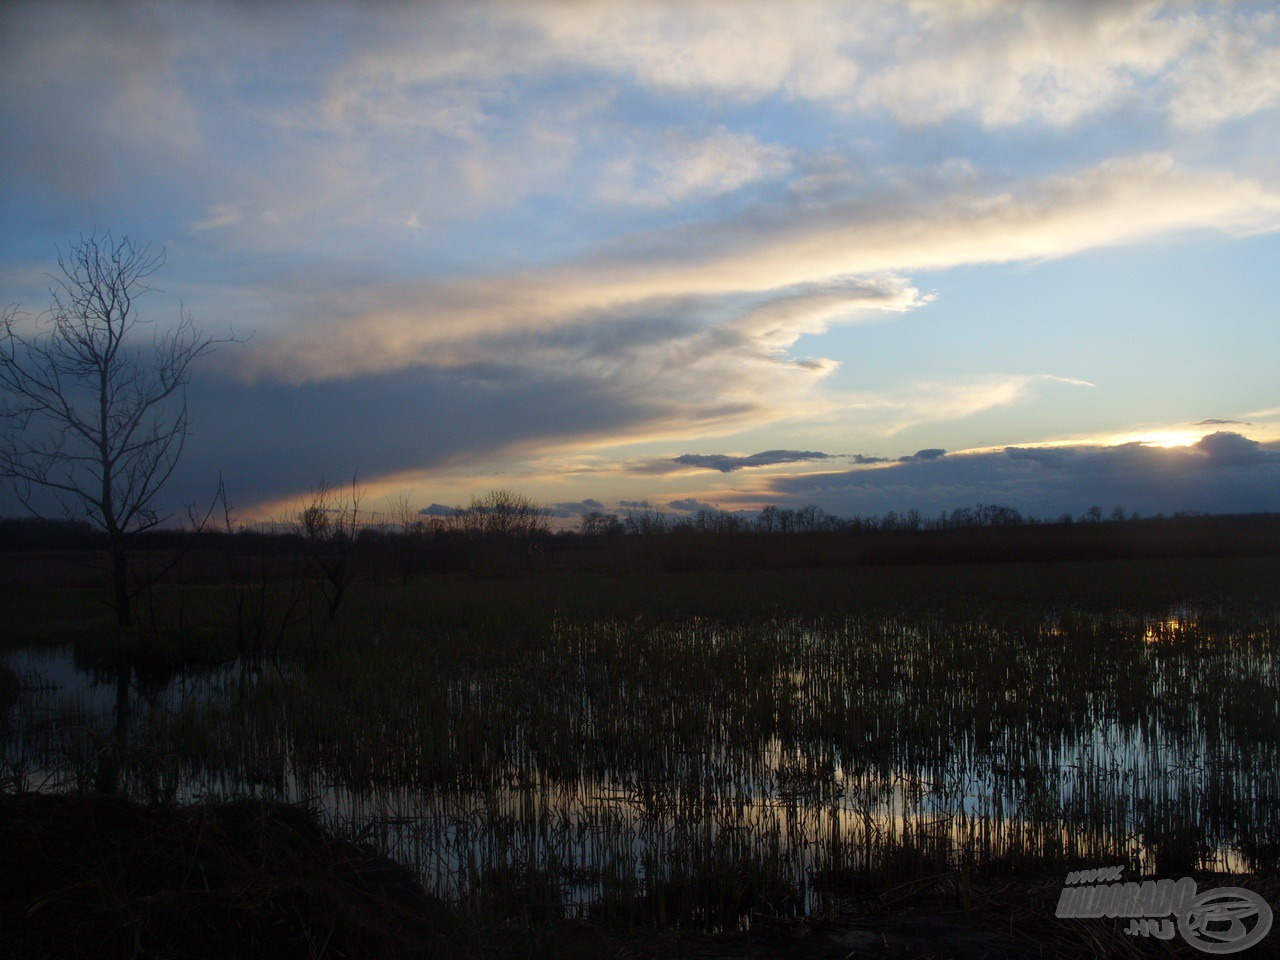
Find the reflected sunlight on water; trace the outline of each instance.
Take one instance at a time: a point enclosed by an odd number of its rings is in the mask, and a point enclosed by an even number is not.
[[[428,889],[454,902],[507,897],[563,915],[625,903],[639,917],[667,911],[718,924],[746,906],[723,898],[736,883],[784,913],[821,910],[825,890],[855,874],[897,879],[955,868],[1013,871],[1087,861],[1127,862],[1140,870],[1208,868],[1238,872],[1263,863],[1280,838],[1280,677],[1272,650],[1275,620],[1180,609],[1143,617],[1058,610],[1018,620],[888,617],[726,624],[704,619],[666,623],[561,622],[518,650],[498,644],[488,659],[408,648],[387,662],[355,652],[338,667],[297,664],[286,676],[225,669],[133,687],[125,768],[127,791],[145,801],[167,791],[182,800],[245,794],[316,802],[334,825],[419,868]],[[77,669],[70,649],[10,653],[25,690],[5,718],[5,763],[11,782],[85,789],[114,724],[115,684]]]

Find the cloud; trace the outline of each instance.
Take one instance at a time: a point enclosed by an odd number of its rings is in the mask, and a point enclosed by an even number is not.
[[[758,101],[774,97],[828,104],[843,110],[886,111],[909,124],[935,123],[957,114],[973,114],[989,128],[1029,121],[1066,126],[1111,107],[1139,105],[1169,112],[1177,123],[1205,125],[1267,108],[1276,95],[1274,58],[1276,19],[1270,11],[1247,4],[1235,9],[1140,0],[1067,5],[1046,1],[956,4],[953,0],[858,4],[746,2],[735,0],[616,2],[546,3],[493,7],[469,22],[447,6],[426,22],[420,15],[393,19],[416,58],[370,60],[363,75],[380,76],[394,70],[402,88],[411,80],[431,87],[553,75],[580,70],[668,95],[721,97],[734,101]],[[383,87],[366,83],[366,98],[376,102]]]
[[[191,224],[191,229],[197,231],[215,229],[238,225],[244,218],[238,204],[232,203],[213,204],[207,209],[206,216],[203,220],[196,221]]]
[[[538,317],[539,302],[532,285],[491,291],[513,312],[493,319],[486,336],[481,309],[486,292],[462,283],[427,301],[424,311],[451,311],[458,325],[441,324],[429,332],[401,324],[402,315],[372,339],[361,341],[355,332],[371,328],[357,319],[344,326],[289,332],[248,359],[260,372],[265,356],[295,376],[257,376],[249,381],[263,397],[288,397],[307,386],[338,385],[370,409],[382,390],[361,391],[356,382],[396,380],[454,384],[460,395],[509,396],[511,404],[502,417],[509,425],[545,443],[596,418],[589,412],[573,412],[548,430],[543,401],[526,406],[518,397],[531,389],[541,398],[600,397],[595,426],[576,434],[584,442],[610,431],[616,442],[687,437],[797,416],[814,405],[813,388],[836,366],[827,360],[786,356],[781,345],[831,321],[881,308],[897,309],[916,298],[916,292],[900,282],[838,280],[821,296],[813,288],[785,289],[772,295],[799,300],[787,306],[787,317],[776,317],[765,336],[753,337],[739,327],[769,299],[752,295],[654,297],[559,318],[549,311]],[[318,360],[333,365],[322,379],[305,369]],[[473,433],[475,450],[487,447],[488,428]],[[227,358],[226,376],[239,376],[241,358]],[[393,346],[402,358],[388,365]],[[807,311],[806,297],[815,298]]]
[[[197,111],[179,80],[180,65],[175,56],[174,24],[139,5],[7,3],[0,18],[0,82],[8,94],[0,111],[7,135],[0,141],[0,169],[19,173],[23,179],[69,197],[90,202],[130,181],[134,165],[147,169],[162,165],[198,166],[203,143]]]
[[[731,132],[719,125],[709,136],[695,138],[670,132],[660,139],[658,147],[643,150],[639,156],[629,156],[610,164],[596,192],[599,199],[609,203],[666,205],[730,193],[757,181],[778,178],[789,170],[791,149],[775,144],[762,144],[749,134]]]
[[[598,4],[552,3],[516,5],[512,13],[537,33],[548,58],[587,67],[660,91],[684,94],[709,94],[748,100],[783,92],[796,96],[832,96],[847,88],[857,77],[857,65],[841,48],[851,37],[862,34],[866,26],[831,5],[807,2],[785,5],[706,0],[697,4],[607,1]]]
[[[1280,35],[1280,19],[1273,10],[1260,16],[1254,10],[1228,8],[1216,9],[1205,16],[1203,45],[1179,63],[1175,71],[1170,100],[1170,116],[1176,124],[1193,129],[1200,129],[1272,108],[1280,101],[1280,62],[1275,52]]]
[[[420,515],[434,517],[447,517],[452,516],[457,512],[457,508],[451,507],[436,503],[432,503],[431,505],[418,511]]]
[[[929,302],[933,299],[931,295],[922,295],[901,278],[889,273],[869,278],[838,276],[777,289],[725,324],[726,332],[751,339],[767,349],[779,351],[787,350],[803,335],[814,335],[826,332],[834,323],[874,317],[879,312],[904,312]]]
[[[1037,385],[1058,383],[1074,386],[1093,386],[1086,381],[1052,375],[992,374],[983,377],[950,381],[914,381],[891,393],[851,392],[840,397],[848,410],[857,414],[864,428],[891,437],[918,425],[958,420],[989,410],[1024,402]]]
[[[684,344],[687,360],[711,348],[752,350],[771,357],[806,333],[821,332],[834,320],[873,316],[877,311],[902,312],[924,301],[918,291],[897,277],[864,278],[839,276],[802,283],[740,289],[735,285],[666,276],[661,266],[646,277],[623,254],[607,265],[570,265],[550,271],[422,284],[407,283],[347,284],[343,290],[321,281],[314,286],[299,278],[302,291],[292,309],[299,321],[273,339],[260,341],[240,365],[245,373],[297,382],[339,378],[419,365],[446,369],[518,356],[522,365],[562,367],[566,353],[586,354],[583,360],[608,360],[638,349],[663,343]],[[316,320],[317,312],[333,319]]]
[[[897,462],[903,463],[938,460],[946,455],[947,451],[939,448],[921,449],[913,455],[899,457]]]
[[[711,504],[703,502],[692,497],[670,501],[666,506],[671,509],[679,512],[688,513],[694,513],[705,510],[710,511],[716,511],[718,508]]]
[[[199,371],[188,389],[193,428],[171,490],[180,503],[202,493],[210,478],[223,474],[231,498],[242,505],[286,501],[321,477],[349,476],[356,470],[365,483],[401,474],[472,466],[506,451],[518,456],[562,444],[585,444],[651,423],[666,423],[686,414],[676,400],[613,393],[606,384],[565,371],[557,376],[517,376],[506,370],[477,367],[446,371],[418,369],[331,382],[290,385],[269,381],[247,384],[224,378],[210,365]]]
[[[1204,437],[1194,446],[1213,463],[1224,465],[1241,465],[1274,464],[1280,461],[1276,453],[1264,450],[1260,442],[1245,437],[1237,433],[1221,431]]]
[[[409,231],[416,251],[428,237],[441,253],[459,249],[448,232],[481,216],[591,184],[611,199],[670,204],[735,191],[776,178],[802,162],[801,151],[725,121],[704,125],[662,107],[712,97],[735,103],[779,99],[813,103],[842,125],[853,112],[889,113],[911,123],[973,114],[996,126],[1024,119],[1067,123],[1138,96],[1159,107],[1178,90],[1180,116],[1211,116],[1191,100],[1232,105],[1233,116],[1267,106],[1259,80],[1275,46],[1271,22],[1247,10],[1228,16],[1189,15],[1169,5],[1096,3],[1067,10],[1056,4],[856,4],[740,2],[476,3],[332,5],[324,17],[299,16],[288,6],[170,4],[161,18],[145,5],[113,4],[114,16],[67,16],[53,29],[30,29],[30,20],[52,25],[54,17],[17,15],[10,32],[36,67],[13,57],[12,81],[34,76],[33,89],[56,90],[59,64],[77,63],[99,88],[40,104],[16,128],[49,145],[39,177],[82,155],[94,158],[62,183],[83,190],[118,152],[137,159],[138,184],[211,185],[220,195],[194,197],[197,209],[228,202],[255,212],[236,225],[233,241],[274,250],[301,242],[343,255],[399,256]],[[50,122],[76,103],[90,104],[92,123]],[[96,102],[119,88],[130,92],[127,108],[111,112]],[[93,152],[77,149],[84,133],[100,128],[104,140]],[[136,129],[154,115],[162,152]],[[1248,48],[1258,68],[1245,73],[1231,41]],[[112,49],[131,72],[114,85],[114,60],[102,65]],[[1183,72],[1174,68],[1190,50],[1199,58]],[[1206,77],[1220,77],[1208,92],[1194,93]],[[605,221],[584,210],[594,230]]]
[[[1200,41],[1195,19],[1165,16],[1166,5],[1145,2],[1093,3],[1066,6],[1050,2],[1007,4],[958,4],[934,0],[914,5],[918,15],[917,32],[903,36],[895,45],[893,61],[866,81],[859,100],[866,109],[881,106],[909,123],[935,123],[954,114],[973,113],[989,128],[1029,121],[1066,126],[1109,106],[1136,97],[1142,86],[1166,73],[1186,49]]]
[[[878,469],[767,478],[759,490],[733,495],[732,500],[798,505],[811,502],[837,515],[870,515],[916,508],[930,514],[980,502],[1010,506],[1028,515],[1050,518],[1066,513],[1078,514],[1094,504],[1110,508],[1117,505],[1146,514],[1196,510],[1211,512],[1255,512],[1280,510],[1280,443],[1264,444],[1236,433],[1218,431],[1187,447],[1158,447],[1135,443],[1107,446],[1012,447],[997,451],[955,454],[922,460],[915,456]]]
[[[584,473],[652,477],[676,474],[693,474],[699,471],[734,472],[745,467],[762,467],[817,460],[840,460],[862,465],[869,465],[890,462],[890,458],[860,454],[830,454],[818,452],[781,450],[764,452],[747,456],[715,454],[706,455],[686,454],[671,458],[667,457],[632,460],[613,460],[593,467],[576,469],[574,473]]]
[[[812,451],[770,450],[746,456],[738,456],[719,454],[702,455],[696,454],[685,454],[672,458],[672,462],[681,465],[720,471],[726,473],[749,467],[760,467],[791,463],[830,459],[833,455],[825,453]]]
[[[1266,8],[1170,3],[831,3],[731,0],[543,3],[330,4],[319,17],[289,4],[7,3],[0,15],[0,81],[15,94],[2,112],[7,135],[0,151],[8,168],[67,197],[96,200],[125,183],[132,202],[169,188],[195,211],[235,203],[247,212],[233,232],[235,242],[273,250],[301,241],[351,255],[354,238],[391,254],[410,232],[432,234],[483,213],[580,185],[618,182],[613,194],[666,202],[733,191],[780,175],[798,162],[800,151],[725,120],[700,125],[671,104],[808,103],[838,129],[856,115],[919,124],[974,117],[993,129],[1019,123],[1070,125],[1109,109],[1170,114],[1175,122],[1193,130],[1271,109],[1280,95],[1277,17]],[[633,155],[618,168],[618,139],[632,137]]]
[[[203,470],[233,469],[244,491],[273,496],[356,465],[371,475],[473,462],[498,452],[656,441],[672,453],[699,438],[810,417],[881,436],[1021,401],[1060,377],[1022,373],[946,377],[852,393],[831,388],[847,344],[807,342],[838,326],[908,315],[933,301],[915,274],[973,264],[1026,263],[1197,230],[1242,235],[1280,227],[1280,198],[1270,184],[1212,166],[1210,138],[1169,145],[1167,115],[1182,136],[1274,107],[1277,16],[1268,10],[1156,3],[870,3],[618,2],[327,4],[321,14],[292,4],[6,3],[0,10],[1,166],[15,244],[39,245],[97,221],[159,238],[172,252],[163,282],[204,317],[256,333],[246,349],[221,351],[191,398],[198,425],[188,459]],[[657,457],[619,468],[652,475],[694,468]],[[1085,128],[1111,111],[1126,124]],[[1082,134],[1039,137],[1046,125]],[[1046,369],[1017,359],[999,369]]]
[[[489,361],[518,345],[524,363],[537,362],[539,339],[557,328],[575,327],[585,333],[649,314],[669,325],[701,307],[709,316],[749,297],[755,301],[722,322],[722,331],[702,329],[687,342],[705,357],[717,349],[743,347],[772,354],[839,316],[911,309],[925,298],[893,271],[1053,257],[1185,229],[1270,230],[1280,225],[1280,198],[1251,180],[1184,170],[1163,156],[1110,161],[1072,175],[1049,177],[1014,193],[985,196],[962,192],[940,197],[848,201],[812,210],[802,204],[769,213],[636,235],[601,254],[549,270],[426,284],[405,283],[350,290],[345,298],[325,301],[317,320],[315,304],[303,298],[296,307],[309,320],[305,327],[253,345],[245,372],[294,380],[342,377],[419,365],[446,366]],[[563,363],[563,350],[552,349],[543,359]]]
[[[1252,424],[1246,421],[1210,418],[1196,422],[1192,426],[1230,425],[1250,426]]]
[[[616,461],[606,466],[599,467],[594,472],[640,476],[660,476],[676,473],[687,472],[689,468],[676,463],[671,458],[647,458],[649,459]]]
[[[565,518],[576,517],[603,510],[605,506],[600,501],[590,498],[581,501],[571,502],[559,502],[551,504],[547,509],[550,516],[561,519]]]
[[[672,253],[619,251],[552,271],[432,283],[360,284],[320,277],[293,294],[298,320],[277,335],[256,337],[246,350],[222,352],[204,398],[206,436],[192,442],[192,464],[215,472],[228,463],[256,464],[239,482],[262,498],[281,495],[314,478],[358,467],[368,477],[439,466],[514,449],[688,438],[812,414],[841,415],[869,431],[890,435],[916,424],[953,419],[1022,400],[1034,385],[1065,379],[1046,375],[997,375],[956,383],[915,383],[899,394],[816,394],[815,389],[837,364],[824,358],[796,358],[786,352],[802,335],[826,330],[831,324],[910,309],[926,298],[899,276],[833,276],[768,287],[775,264],[759,250],[772,249],[751,232],[734,241],[755,273],[746,290],[729,279],[691,274],[673,253],[687,241],[658,235]],[[324,311],[336,319],[315,321]]]

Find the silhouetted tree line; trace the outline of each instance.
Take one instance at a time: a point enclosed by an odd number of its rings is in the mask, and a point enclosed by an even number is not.
[[[1129,513],[1119,505],[1106,515],[1100,506],[1092,506],[1077,517],[1067,513],[1052,521],[1024,515],[1013,507],[981,503],[942,512],[935,517],[926,517],[917,509],[890,511],[883,515],[843,517],[831,514],[812,504],[794,509],[768,505],[754,515],[703,508],[690,515],[676,515],[654,507],[628,509],[619,514],[594,511],[584,515],[576,532],[586,536],[631,535],[690,532],[722,534],[732,533],[791,534],[803,533],[949,530],[1052,523],[1061,524],[1128,521],[1141,519],[1137,513]]]
[[[360,579],[407,583],[420,576],[456,573],[503,576],[536,574],[548,571],[616,573],[717,569],[1106,558],[1144,556],[1212,556],[1280,553],[1280,514],[1207,516],[1190,511],[1145,519],[1118,507],[1108,512],[1099,507],[1049,520],[1030,517],[1011,507],[981,503],[925,517],[920,510],[893,511],[880,516],[839,517],[812,505],[796,509],[768,506],[752,515],[706,508],[689,514],[650,506],[585,514],[574,529],[552,530],[550,513],[525,495],[498,489],[444,515],[428,515],[402,498],[377,515],[364,508],[362,491],[354,479],[348,488],[320,483],[289,518],[245,527],[235,523],[222,493],[222,521],[198,528],[154,530],[139,537],[140,558],[163,566],[179,555],[170,580],[221,583],[228,611],[248,653],[267,650],[298,620],[335,620],[352,583]],[[0,518],[0,548],[7,551],[104,549],[100,535],[82,523]]]

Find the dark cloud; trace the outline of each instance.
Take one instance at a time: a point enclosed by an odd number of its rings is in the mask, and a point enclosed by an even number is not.
[[[674,473],[684,469],[681,465],[667,458],[633,461],[625,463],[622,468],[628,474],[647,476],[657,476]]]
[[[1236,420],[1218,419],[1212,418],[1199,421],[1193,424],[1195,426],[1233,425],[1244,426],[1248,426],[1253,425],[1249,422]]]
[[[546,509],[550,516],[557,518],[566,518],[577,517],[603,509],[603,503],[594,499],[588,498],[582,501],[574,502],[558,502],[552,504]]]
[[[778,414],[767,393],[774,387],[799,394],[817,379],[813,373],[799,374],[741,334],[672,317],[683,312],[707,311],[707,298],[648,298],[642,304],[587,314],[568,326],[493,334],[468,346],[443,347],[431,363],[375,373],[337,373],[323,381],[293,381],[284,376],[266,375],[254,365],[252,353],[225,354],[192,391],[192,409],[201,435],[189,450],[192,477],[206,471],[234,474],[241,502],[258,502],[287,495],[320,477],[348,474],[357,469],[366,480],[408,470],[427,470],[461,458],[480,459],[514,445],[606,436],[624,440],[632,431],[650,433],[678,423],[680,429]],[[768,451],[749,461],[752,465],[827,457],[821,452]],[[656,476],[686,467],[665,459],[624,465],[630,473]],[[248,384],[233,364],[243,361],[252,375]],[[723,364],[718,358],[726,349],[742,362]],[[310,343],[324,343],[325,328],[312,334]]]
[[[1213,463],[1225,465],[1252,465],[1274,461],[1278,455],[1264,450],[1259,442],[1233,432],[1220,431],[1202,438],[1195,446],[1207,456]]]
[[[618,503],[620,508],[635,509],[652,509],[652,504],[647,500],[619,500]]]
[[[831,459],[831,454],[813,451],[770,450],[746,456],[736,456],[720,454],[686,454],[673,458],[672,462],[682,465],[720,471],[726,473],[745,468],[769,466],[779,464]]]
[[[681,466],[701,468],[726,473],[749,467],[760,467],[791,463],[831,460],[846,460],[854,464],[865,465],[891,462],[889,458],[857,454],[835,454],[813,451],[771,450],[747,456],[736,456],[720,454],[686,454],[667,460],[658,460],[636,465],[629,471],[635,473],[658,474],[671,472]],[[945,450],[921,450],[915,456],[899,458],[903,462],[915,459],[932,459],[945,454]]]
[[[671,501],[667,505],[668,508],[681,512],[687,512],[694,513],[703,510],[709,510],[714,511],[719,509],[713,505],[703,502],[693,498],[685,498]]]
[[[1280,443],[1264,444],[1234,432],[1216,432],[1189,447],[1164,448],[1135,443],[1104,447],[1009,448],[996,452],[920,458],[920,454],[879,469],[771,478],[765,491],[753,493],[752,500],[768,495],[782,505],[816,504],[837,515],[872,514],[916,508],[930,514],[979,502],[1006,505],[1032,516],[1053,517],[1066,513],[1078,514],[1094,504],[1110,508],[1117,505],[1146,514],[1196,510],[1214,513],[1280,511]]]
[[[912,462],[937,460],[946,455],[946,450],[938,448],[928,448],[917,451],[914,455],[905,456],[898,458],[898,462],[907,463]]]
[[[365,480],[409,470],[431,469],[465,457],[480,456],[537,438],[565,438],[611,432],[669,414],[663,407],[611,391],[609,385],[590,378],[531,376],[497,366],[471,367],[447,371],[419,369],[296,386],[265,380],[250,384],[208,372],[198,375],[190,390],[193,430],[178,471],[164,495],[178,506],[205,495],[221,474],[235,503],[245,506],[291,496],[323,477],[336,481],[357,474]]]

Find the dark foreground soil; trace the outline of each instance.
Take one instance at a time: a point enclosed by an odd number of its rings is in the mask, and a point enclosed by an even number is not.
[[[1030,878],[968,883],[949,873],[869,893],[841,904],[836,922],[757,920],[750,931],[719,935],[652,931],[616,931],[583,922],[533,930],[461,915],[425,893],[411,872],[364,845],[339,840],[324,832],[310,813],[298,807],[249,800],[196,806],[146,808],[107,796],[0,795],[0,958],[234,958],[432,960],[439,958],[585,958],[723,960],[854,960],[871,956],[904,960],[1005,960],[1009,958],[1202,957],[1179,938],[1168,942],[1125,936],[1123,920],[1059,920],[1053,916],[1062,878]],[[1280,881],[1275,877],[1199,877],[1201,887],[1244,886],[1280,907]],[[1249,960],[1280,955],[1280,932],[1239,955]]]
[[[1063,884],[1062,876],[964,882],[955,874],[945,874],[895,886],[843,906],[840,920],[825,922],[806,920],[758,924],[750,933],[670,940],[661,952],[642,956],[706,960],[858,960],[862,958],[896,958],[900,960],[989,960],[1093,958],[1202,958],[1207,954],[1176,935],[1168,941],[1126,935],[1124,919],[1057,919],[1055,911]],[[1200,891],[1239,885],[1258,894],[1280,910],[1280,877],[1193,873]],[[1280,937],[1270,936],[1236,954],[1246,960],[1280,957]]]
[[[378,957],[395,958],[445,956],[440,950],[455,920],[442,904],[427,897],[410,871],[366,847],[337,840],[322,832],[311,815],[298,807],[249,801],[215,805],[146,808],[111,797],[21,794],[0,797],[0,956],[19,958],[77,958]]]

